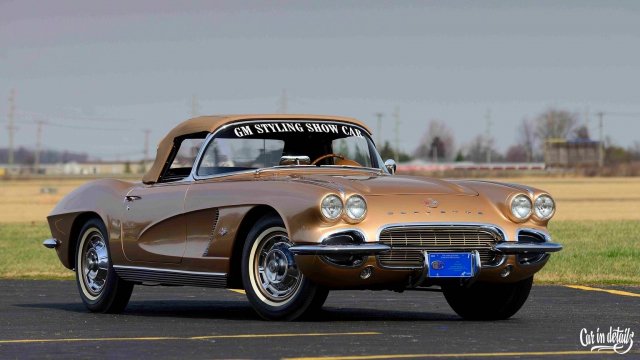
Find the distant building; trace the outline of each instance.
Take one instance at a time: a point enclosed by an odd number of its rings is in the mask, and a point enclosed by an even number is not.
[[[601,154],[601,147],[599,141],[583,140],[575,140],[571,141],[564,139],[550,139],[545,142],[544,156],[545,160],[545,164],[547,168],[567,168],[590,167],[596,167],[600,164]]]

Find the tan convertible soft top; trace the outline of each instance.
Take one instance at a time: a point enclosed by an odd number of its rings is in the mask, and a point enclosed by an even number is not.
[[[212,133],[222,126],[233,122],[269,120],[333,120],[351,123],[359,126],[365,129],[371,135],[371,130],[359,120],[352,118],[336,116],[311,115],[303,114],[255,114],[253,115],[225,115],[203,116],[198,117],[187,120],[179,124],[162,139],[158,146],[155,161],[149,170],[142,178],[143,183],[150,184],[157,182],[173,147],[174,139],[186,135],[204,132]]]

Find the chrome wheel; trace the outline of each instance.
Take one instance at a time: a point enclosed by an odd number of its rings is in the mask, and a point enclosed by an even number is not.
[[[95,299],[99,297],[103,291],[107,282],[109,270],[109,258],[107,246],[104,238],[100,231],[96,228],[89,228],[83,235],[81,239],[81,246],[78,255],[78,271],[80,271],[81,280],[80,284],[85,295],[90,299]]]
[[[251,283],[256,294],[260,297],[262,301],[272,306],[281,306],[287,304],[299,290],[302,279],[302,274],[296,267],[293,255],[288,249],[292,244],[289,240],[285,228],[270,228],[261,233],[257,240],[253,244],[250,255],[249,264],[252,268],[250,272]]]

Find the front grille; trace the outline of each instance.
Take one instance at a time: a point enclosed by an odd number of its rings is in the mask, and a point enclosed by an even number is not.
[[[491,250],[495,243],[502,240],[502,233],[490,227],[480,226],[442,226],[416,225],[414,226],[401,226],[385,228],[380,234],[379,241],[384,244],[391,246],[391,251],[377,256],[381,265],[387,267],[422,267],[424,260],[423,251],[449,252],[454,251],[468,251],[479,250],[482,266],[494,265],[498,260],[498,255]]]

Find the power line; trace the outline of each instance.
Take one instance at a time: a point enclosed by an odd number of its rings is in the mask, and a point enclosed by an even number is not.
[[[8,128],[9,141],[8,165],[14,165],[14,131],[17,129],[14,125],[15,98],[15,89],[12,89],[10,93],[9,100],[8,123],[7,130]]]
[[[32,118],[42,117],[46,117],[50,119],[61,120],[77,121],[90,122],[129,122],[133,119],[112,118],[92,117],[76,116],[72,115],[50,114],[52,113],[45,114],[37,112],[29,111],[17,111],[16,115],[23,117],[28,116]]]
[[[485,116],[486,124],[486,162],[491,164],[492,160],[492,143],[491,130],[492,126],[491,111],[489,108]]]
[[[200,106],[197,97],[198,96],[194,94],[193,96],[192,94],[191,105],[191,116],[193,117],[197,117],[199,114]]]
[[[78,130],[104,131],[116,131],[114,132],[123,131],[129,131],[132,129],[124,128],[107,128],[95,127],[83,126],[63,124],[59,124],[48,122],[46,122],[46,125],[54,127],[63,128],[73,129]],[[38,121],[20,121],[20,124],[29,125],[38,125]]]
[[[283,89],[282,92],[281,98],[280,98],[278,106],[278,113],[285,114],[287,113],[288,101],[288,99],[286,89]]]
[[[377,130],[376,128],[377,134],[377,140],[376,138],[377,145],[378,147],[382,147],[382,142],[381,138],[382,132],[382,118],[384,114],[380,112],[379,112],[375,114],[375,115],[377,119]]]
[[[144,162],[148,161],[149,159],[149,136],[151,132],[151,130],[149,129],[144,129],[143,131],[145,135],[144,146]]]
[[[400,147],[399,149],[400,143],[400,139],[399,132],[401,120],[400,122],[399,106],[396,106],[393,114],[395,125],[394,123],[395,143],[395,161],[399,161]]]
[[[37,133],[36,150],[34,156],[34,169],[36,173],[38,173],[40,165],[40,154],[42,146],[42,128],[46,121],[42,120],[38,120],[37,123]]]

